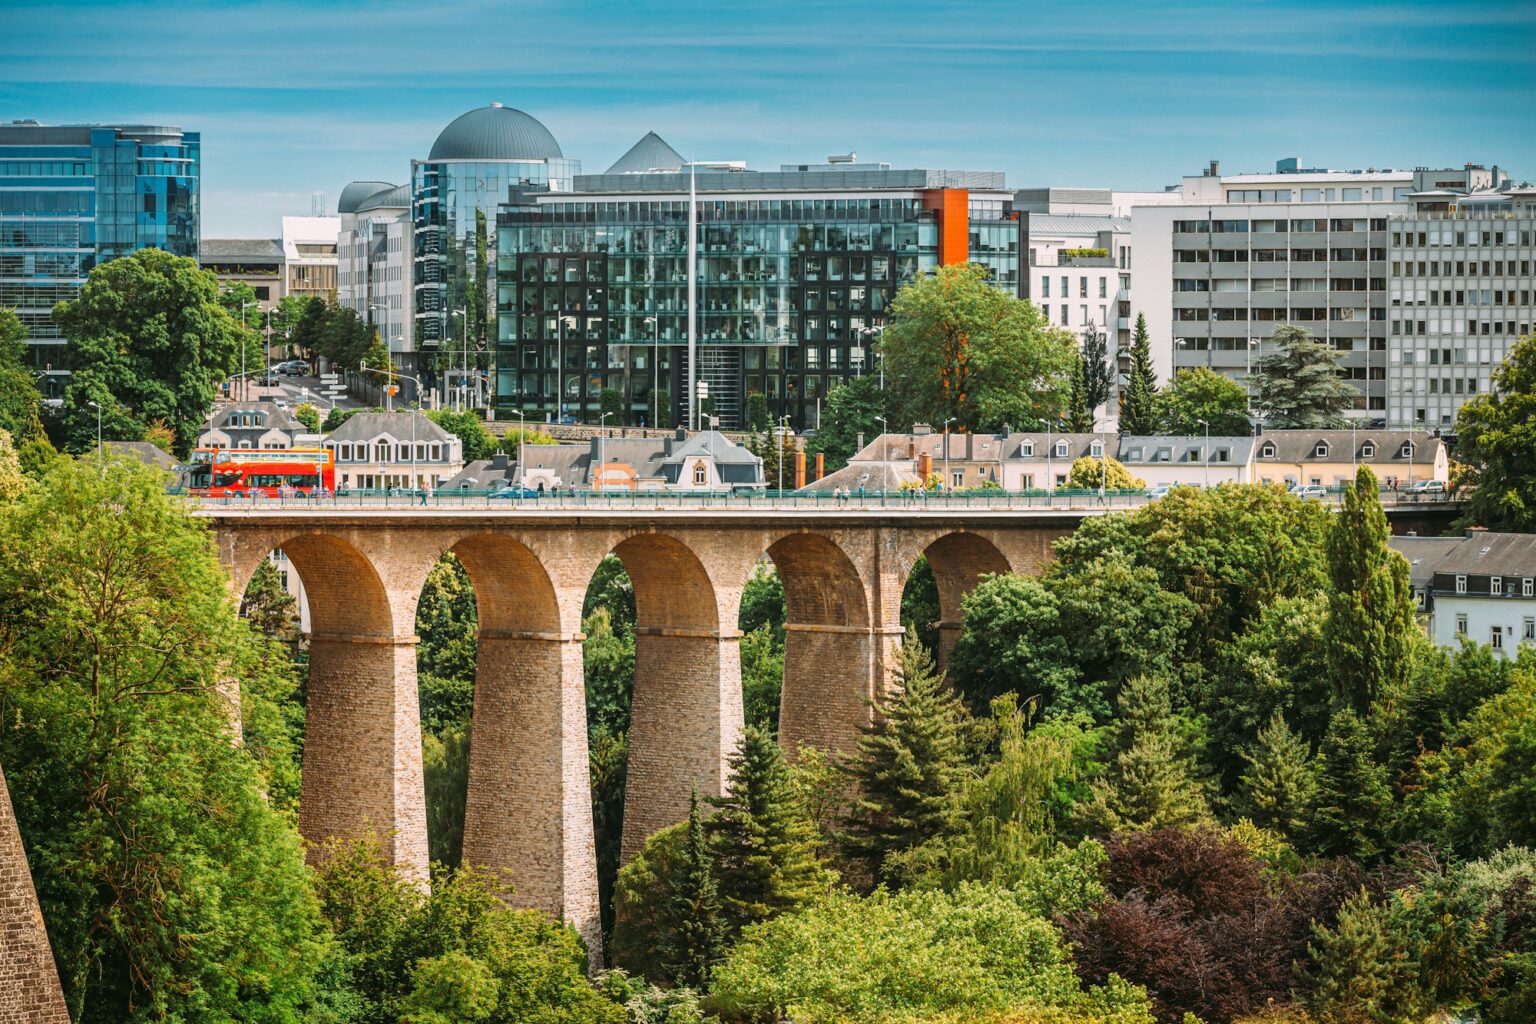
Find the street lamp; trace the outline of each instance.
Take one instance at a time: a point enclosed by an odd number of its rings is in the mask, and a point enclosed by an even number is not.
[[[464,357],[465,361],[465,373],[467,377],[467,363],[468,359],[467,332],[468,323],[467,316],[467,309],[462,308],[451,311],[454,315],[458,315],[461,319]],[[462,411],[461,405],[463,382],[461,377],[460,385],[455,391],[455,412]],[[451,355],[450,358],[450,370],[451,368]]]
[[[247,342],[245,334],[245,309],[254,303],[242,301],[240,305],[241,319],[241,335],[240,339],[241,353],[241,381],[244,399],[248,401],[250,397],[248,381],[246,374],[246,346]]]
[[[947,497],[949,492],[950,482],[950,461],[949,428],[950,424],[956,421],[957,417],[950,417],[944,421],[943,428],[944,459],[945,473],[941,488]]]
[[[1210,434],[1210,426],[1208,421],[1203,419],[1197,419],[1197,422],[1204,426],[1205,430],[1205,443],[1202,450],[1203,456],[1203,466],[1204,488],[1209,489]]]
[[[611,410],[602,412],[599,419],[598,450],[598,473],[594,480],[596,490],[602,490],[600,483],[604,461],[603,443],[605,439],[605,420],[613,414]]]
[[[524,413],[519,409],[513,409],[514,414],[519,418],[519,437],[517,453],[518,463],[518,475],[517,479],[519,491],[523,488],[524,474],[524,454],[526,446],[526,430]]]
[[[104,468],[102,446],[102,407],[95,401],[89,401],[88,404],[97,410],[98,429],[97,430],[97,457],[99,474],[104,476]]]
[[[875,339],[877,344],[883,337],[884,328],[880,326],[873,326],[863,329],[860,333],[867,340],[871,338]],[[879,385],[883,394],[885,384],[884,379],[883,356],[879,360]],[[861,371],[863,362],[861,358]],[[862,376],[862,372],[858,375]]]

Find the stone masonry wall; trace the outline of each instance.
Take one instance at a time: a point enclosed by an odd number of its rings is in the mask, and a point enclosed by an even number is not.
[[[0,1024],[69,1024],[69,1019],[2,769],[0,773]]]

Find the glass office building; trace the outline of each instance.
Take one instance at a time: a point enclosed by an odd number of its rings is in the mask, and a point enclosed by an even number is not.
[[[62,338],[50,315],[56,302],[75,298],[93,266],[150,246],[192,258],[199,256],[200,220],[199,198],[200,134],[162,126],[48,126],[30,120],[0,124],[0,307],[14,307],[29,333],[29,361],[43,376],[44,394],[56,395],[62,386]]]
[[[697,376],[708,388],[709,406],[725,428],[742,426],[751,394],[765,395],[770,417],[788,416],[797,428],[815,427],[830,386],[879,369],[869,355],[897,288],[944,263],[975,261],[988,266],[998,286],[1019,295],[1020,227],[1000,173],[909,170],[844,162],[757,172],[738,167],[697,169]],[[648,422],[653,389],[668,394],[667,424],[685,420],[687,383],[689,173],[677,167],[576,177],[573,193],[528,193],[502,205],[497,222],[496,407],[540,421],[561,417],[593,422],[604,387],[622,393],[629,423]]]
[[[445,357],[462,355],[467,347],[473,366],[475,355],[488,351],[494,320],[491,306],[494,284],[496,206],[525,191],[569,191],[580,162],[564,159],[558,143],[544,125],[526,113],[497,103],[466,113],[449,124],[437,138],[427,160],[411,162],[413,326],[416,350],[442,352]]]

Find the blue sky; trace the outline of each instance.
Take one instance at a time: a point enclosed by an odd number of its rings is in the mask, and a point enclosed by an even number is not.
[[[1048,184],[1158,189],[1218,158],[1227,171],[1269,169],[1277,157],[1300,155],[1308,166],[1358,167],[1497,162],[1522,179],[1536,175],[1536,3],[1373,0],[1355,2],[1122,4],[953,2],[607,2],[309,2],[136,3],[84,0],[65,5],[0,0],[0,120],[29,116],[52,122],[121,120],[176,124],[203,132],[204,234],[210,237],[274,235],[281,214],[308,212],[311,192],[324,191],[331,206],[349,179],[403,181],[446,122],[470,108],[497,100],[538,116],[587,171],[601,171],[649,129],[698,159],[744,159],[763,169],[847,151],[898,165],[1005,170],[1013,187]]]

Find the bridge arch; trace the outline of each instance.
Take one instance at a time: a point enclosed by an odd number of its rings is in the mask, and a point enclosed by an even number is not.
[[[1011,572],[1014,566],[994,541],[981,534],[967,530],[956,530],[928,539],[921,551],[932,572],[938,595],[939,613],[937,649],[933,653],[936,665],[942,670],[947,667],[949,657],[962,630],[962,601],[984,575]],[[916,559],[905,570],[909,579]]]

